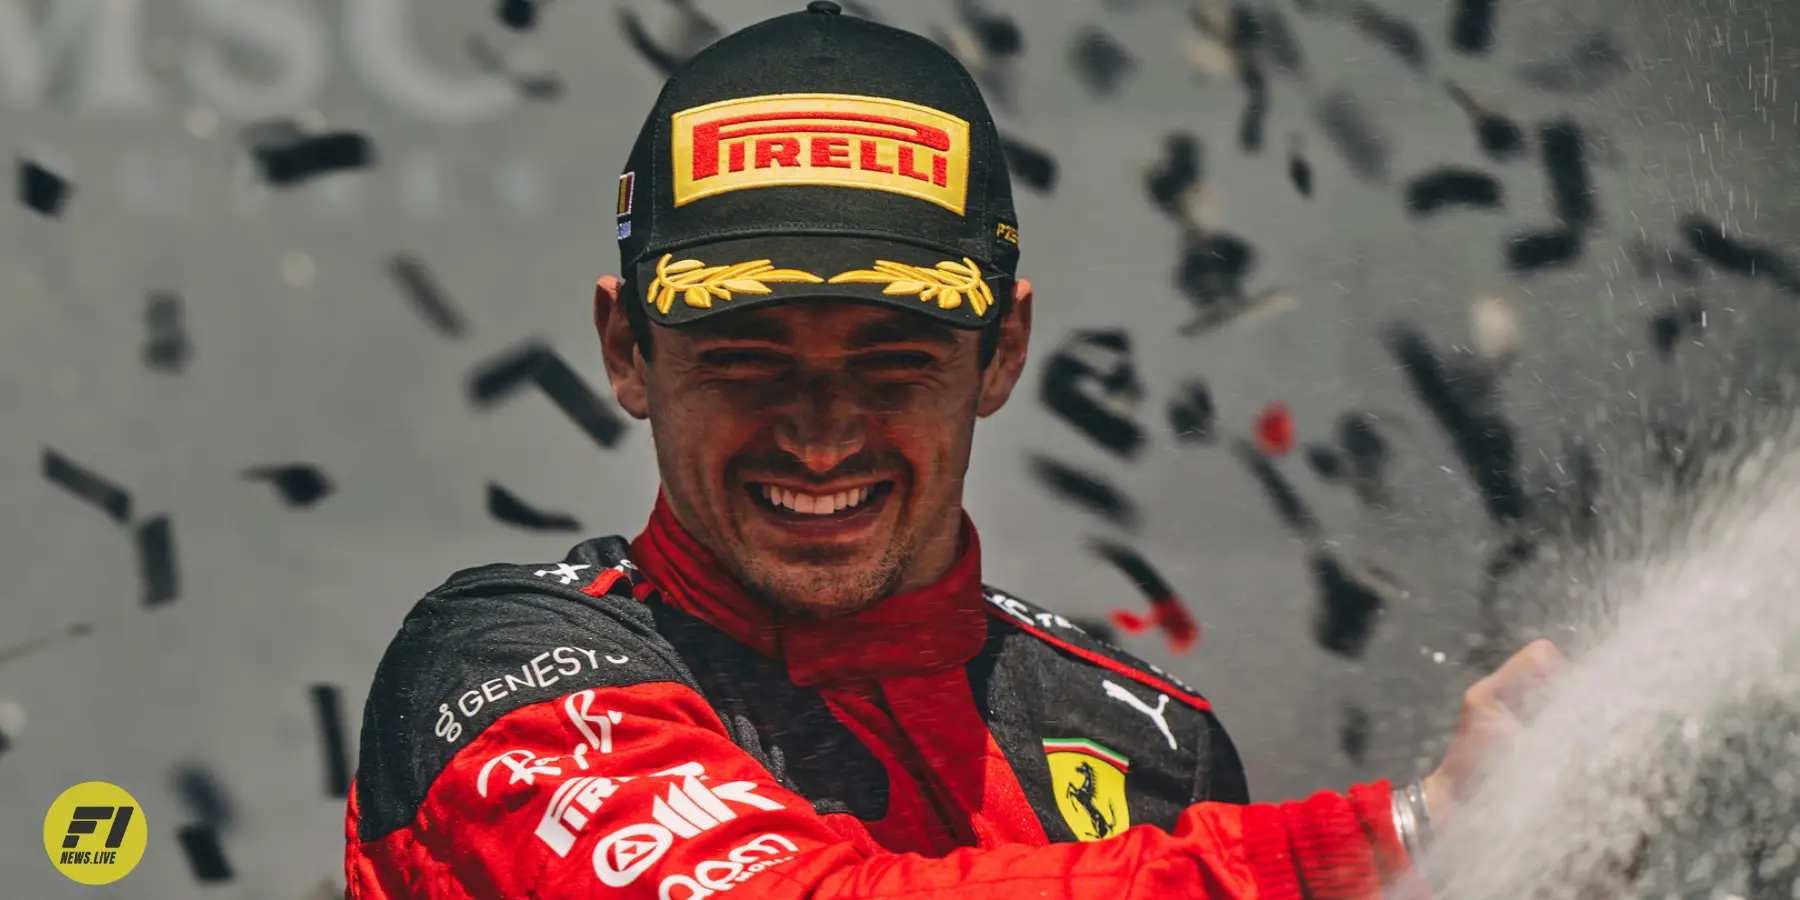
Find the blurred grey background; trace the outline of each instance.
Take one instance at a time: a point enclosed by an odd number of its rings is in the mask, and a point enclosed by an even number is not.
[[[1017,157],[1024,270],[1039,295],[1031,368],[1013,404],[981,427],[967,501],[985,542],[987,581],[1071,617],[1150,609],[1131,577],[1091,550],[1097,540],[1136,548],[1204,627],[1196,647],[1179,654],[1155,631],[1118,640],[1209,695],[1243,751],[1257,800],[1281,799],[1428,768],[1451,730],[1459,692],[1543,620],[1516,586],[1484,601],[1487,568],[1511,546],[1536,550],[1523,571],[1554,571],[1559,547],[1606,544],[1615,514],[1727,436],[1708,430],[1740,407],[1785,402],[1800,274],[1784,261],[1796,230],[1799,10],[1781,0],[1495,0],[1491,47],[1457,48],[1458,0],[1252,0],[1233,6],[1177,0],[912,0],[847,6],[943,40],[974,64]],[[0,138],[19,197],[0,209],[0,861],[8,898],[127,897],[311,898],[341,894],[343,823],[314,686],[335,688],[343,744],[352,755],[372,669],[411,603],[454,570],[497,560],[552,560],[583,535],[637,532],[656,489],[647,429],[636,423],[602,447],[533,387],[484,406],[470,399],[474,374],[537,341],[610,404],[588,314],[593,280],[614,268],[615,178],[662,75],[621,28],[628,14],[660,51],[679,57],[713,25],[725,32],[801,5],[770,0],[497,3],[493,0],[0,0]],[[103,889],[69,883],[44,860],[43,813],[64,788],[91,779],[123,785],[145,806],[151,846],[135,873]],[[367,163],[280,186],[252,153],[300,134],[361,134]],[[1085,393],[1143,434],[1135,454],[1115,453],[1042,401],[1059,350]],[[1279,437],[1257,423],[1273,403],[1289,411],[1294,447],[1266,446],[1265,463],[1311,511],[1316,530],[1289,528],[1234,442]],[[1057,497],[1033,469],[1039,456],[1107,481],[1139,511],[1134,528]],[[1197,142],[1199,176],[1162,210],[1148,183],[1176,133]],[[579,532],[527,531],[490,513],[489,484],[579,523]],[[166,515],[174,582],[149,604],[140,531]],[[112,515],[45,473],[71,461],[130,494]],[[1395,353],[1394,327],[1414,329],[1455,376],[1434,407],[1429,364]],[[1194,380],[1209,388],[1211,438],[1171,423],[1170,406]],[[304,464],[329,483],[292,503],[251,469]],[[429,317],[393,261],[416,259],[457,326]],[[228,876],[183,853],[179,828],[209,825]],[[1523,248],[1569,246],[1565,260],[1525,271],[1508,265],[1515,237],[1542,232]],[[1445,166],[1452,196],[1498,202],[1411,212]],[[1309,561],[1320,553],[1369,585],[1328,592]],[[1125,334],[1131,378],[1114,351],[1076,340],[1093,329]],[[1468,463],[1459,451],[1490,452],[1507,431],[1517,459]],[[1247,106],[1266,106],[1259,147],[1243,141]],[[1336,596],[1336,651],[1316,624]],[[1329,461],[1361,475],[1321,477]]]

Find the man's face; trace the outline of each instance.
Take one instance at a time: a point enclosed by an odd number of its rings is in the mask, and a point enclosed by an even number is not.
[[[848,614],[898,591],[920,587],[939,577],[956,557],[963,478],[969,462],[974,422],[1003,404],[1022,367],[1030,288],[1022,284],[1024,315],[1003,328],[999,354],[985,369],[978,364],[978,332],[950,328],[902,310],[859,303],[811,300],[720,315],[680,329],[655,327],[651,362],[642,359],[604,281],[595,310],[616,391],[626,410],[651,422],[665,498],[678,519],[747,589],[786,610],[821,616]]]

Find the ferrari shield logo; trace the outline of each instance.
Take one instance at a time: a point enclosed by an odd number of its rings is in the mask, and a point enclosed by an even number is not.
[[[1056,802],[1066,822],[1081,841],[1090,841],[1110,837],[1131,827],[1125,791],[1125,779],[1129,764],[1127,758],[1093,741],[1073,739],[1048,739],[1043,742],[1049,765]]]

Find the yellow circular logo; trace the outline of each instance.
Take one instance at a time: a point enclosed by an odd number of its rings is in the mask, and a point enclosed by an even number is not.
[[[51,805],[44,822],[44,845],[51,861],[59,871],[76,882],[92,885],[109,884],[122,878],[135,868],[145,852],[148,836],[147,822],[142,808],[128,792],[110,783],[95,781],[76,785],[63,792]]]

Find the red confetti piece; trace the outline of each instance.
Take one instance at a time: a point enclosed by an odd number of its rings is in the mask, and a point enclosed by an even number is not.
[[[1195,646],[1200,636],[1201,628],[1176,598],[1162,598],[1152,602],[1152,610],[1147,618],[1131,611],[1120,609],[1113,610],[1109,615],[1110,620],[1125,634],[1134,635],[1142,634],[1153,628],[1163,633],[1169,641],[1171,651],[1178,654],[1187,652]]]
[[[1277,457],[1287,455],[1295,445],[1296,429],[1291,413],[1284,404],[1277,402],[1268,405],[1259,416],[1255,425],[1255,437],[1258,447],[1264,454]]]
[[[1120,609],[1110,612],[1110,619],[1122,632],[1133,635],[1140,634],[1147,630],[1149,625],[1141,616],[1126,610]]]

